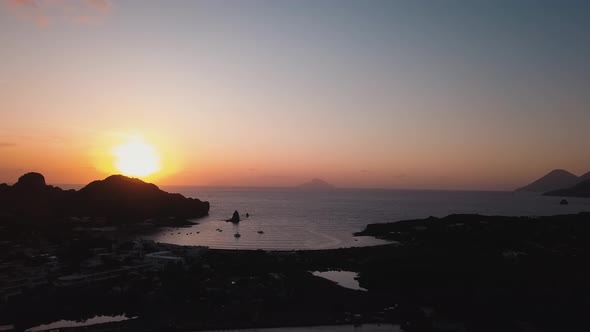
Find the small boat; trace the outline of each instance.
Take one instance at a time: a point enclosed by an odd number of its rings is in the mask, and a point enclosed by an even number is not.
[[[264,231],[261,230],[256,233],[260,234],[264,234]]]
[[[235,234],[234,235],[235,238],[239,238],[242,236],[238,233],[237,233]]]

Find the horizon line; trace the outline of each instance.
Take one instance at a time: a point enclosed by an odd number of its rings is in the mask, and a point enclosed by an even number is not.
[[[152,182],[148,182],[138,178],[139,179],[147,183],[151,183],[156,185],[160,188],[172,188],[176,187],[189,188],[208,188],[231,189],[286,189],[313,192],[313,191],[320,192],[327,192],[335,190],[380,190],[403,191],[425,191],[466,192],[516,192],[516,190],[484,189],[462,189],[440,188],[439,189],[433,188],[402,188],[380,187],[341,187],[335,186],[329,189],[311,189],[299,188],[297,185],[293,186],[261,186],[253,185],[255,186],[245,185],[201,185],[179,184],[160,185]],[[61,186],[82,188],[88,184],[56,183],[52,184],[48,182],[48,185],[56,186],[61,188]]]

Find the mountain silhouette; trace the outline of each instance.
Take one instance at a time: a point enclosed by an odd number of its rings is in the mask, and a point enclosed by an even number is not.
[[[44,176],[39,173],[32,172],[22,175],[15,184],[11,186],[5,184],[0,187],[0,214],[5,215],[28,216],[37,217],[64,214],[66,202],[73,198],[75,191],[71,190],[63,190],[57,187],[46,185]]]
[[[590,180],[590,172],[588,172],[584,174],[579,177],[580,182],[587,180]]]
[[[0,215],[29,216],[78,216],[101,217],[127,217],[134,220],[152,217],[171,217],[194,218],[207,215],[209,210],[209,202],[204,202],[197,199],[187,198],[179,194],[172,194],[161,190],[155,185],[135,178],[131,178],[121,175],[110,176],[103,180],[93,181],[78,191],[72,190],[64,190],[60,188],[46,185],[43,175],[36,173],[27,173],[19,178],[18,182],[12,186],[4,185],[0,186]]]
[[[577,176],[565,170],[559,169],[555,169],[550,172],[544,176],[538,179],[530,184],[520,188],[515,191],[530,192],[537,192],[541,193],[564,188],[568,188],[577,184],[580,180]]]
[[[46,184],[44,176],[42,174],[34,172],[30,172],[25,174],[19,178],[17,182],[13,186],[16,190],[34,192],[32,191],[38,192],[46,189]]]
[[[577,184],[569,188],[555,190],[544,193],[543,195],[548,196],[576,197],[590,197],[590,178]]]
[[[316,178],[313,179],[298,186],[298,188],[302,189],[319,190],[334,189],[334,186],[323,180]]]

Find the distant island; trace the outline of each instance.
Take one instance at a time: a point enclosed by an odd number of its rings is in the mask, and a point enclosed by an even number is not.
[[[210,206],[208,202],[162,191],[155,185],[136,178],[132,178],[121,175],[113,175],[101,180],[94,181],[79,190],[64,190],[58,187],[46,185],[44,175],[33,172],[22,175],[14,185],[0,184],[0,212],[3,218],[20,217],[93,217],[116,218],[127,222],[142,221],[148,218],[195,218],[202,217],[208,214]]]
[[[533,192],[542,193],[547,196],[587,197],[590,197],[590,171],[578,177],[574,174],[562,169],[555,169],[544,176],[523,187],[516,189],[517,192]]]
[[[527,185],[520,188],[516,189],[516,191],[525,192],[536,192],[543,193],[549,191],[570,187],[576,184],[580,181],[579,177],[565,170],[561,169],[555,169],[550,172],[542,177]]]
[[[335,187],[331,184],[325,181],[318,178],[315,178],[298,186],[296,187],[300,189],[313,190],[325,190],[334,189]]]

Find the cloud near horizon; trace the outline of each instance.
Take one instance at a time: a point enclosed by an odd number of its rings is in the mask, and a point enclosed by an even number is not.
[[[23,20],[31,22],[39,26],[48,26],[53,24],[62,22],[80,24],[93,24],[102,22],[112,10],[112,4],[110,0],[8,0],[2,0],[2,5],[10,11],[15,16]]]
[[[0,148],[6,148],[15,147],[16,145],[16,143],[8,142],[0,142]]]

